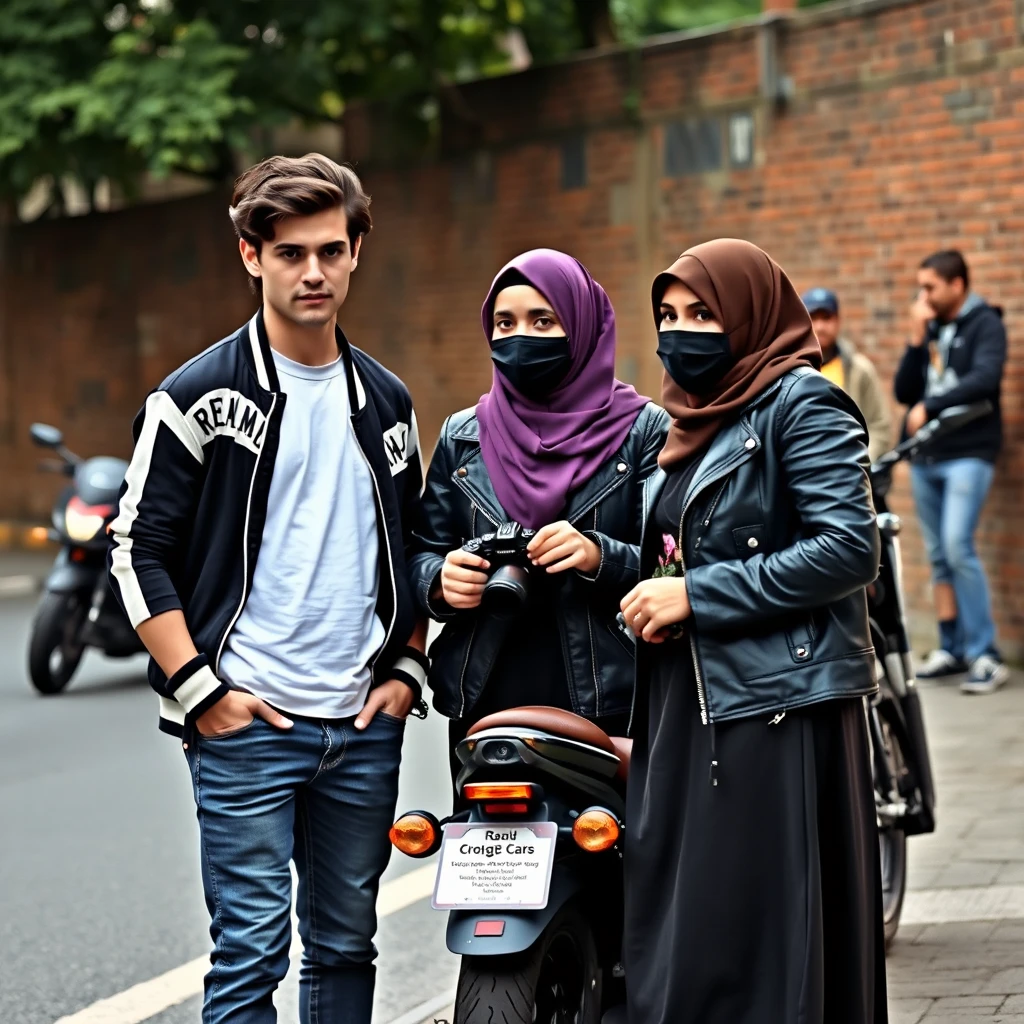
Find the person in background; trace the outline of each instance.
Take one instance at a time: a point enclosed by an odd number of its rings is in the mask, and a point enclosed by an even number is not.
[[[991,413],[968,424],[932,446],[911,467],[912,486],[922,532],[932,566],[940,645],[917,671],[919,678],[934,678],[970,670],[960,689],[968,693],[992,693],[1006,682],[1009,672],[999,657],[986,573],[975,550],[974,535],[994,474],[994,465],[1002,444],[1000,389],[1008,345],[1001,311],[970,290],[969,269],[960,251],[948,250],[929,255],[918,271],[919,293],[911,311],[911,334],[895,379],[895,397],[909,408],[904,429],[909,437],[945,408],[987,400],[993,404]]]
[[[891,415],[888,401],[873,363],[868,357],[857,351],[853,343],[841,336],[841,323],[838,298],[835,292],[825,288],[814,288],[805,293],[802,300],[810,316],[814,331],[822,351],[822,373],[851,396],[864,417],[868,428],[870,457],[873,462],[891,446]]]
[[[444,424],[428,470],[421,524],[416,527],[411,569],[420,608],[445,625],[431,649],[430,684],[436,709],[450,719],[452,749],[472,725],[489,714],[524,705],[550,706],[585,716],[612,734],[625,735],[633,691],[635,650],[615,625],[620,599],[637,581],[645,482],[655,471],[668,426],[668,414],[615,377],[616,317],[607,293],[575,258],[556,250],[536,249],[516,257],[497,274],[482,307],[482,324],[493,367],[493,385],[476,406],[451,415]],[[463,550],[463,544],[508,521],[537,531],[526,552],[534,568],[524,610],[510,622],[490,612],[483,597],[488,565],[481,557]]]

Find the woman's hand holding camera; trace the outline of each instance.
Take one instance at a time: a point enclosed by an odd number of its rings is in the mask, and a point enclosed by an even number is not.
[[[450,607],[459,610],[471,610],[480,605],[487,578],[486,570],[490,569],[490,564],[485,559],[461,549],[448,552],[441,570],[441,590],[443,598]]]
[[[659,577],[643,581],[627,594],[620,604],[625,622],[637,637],[652,643],[659,643],[667,639],[666,629],[690,617],[691,609],[684,577]]]
[[[601,550],[595,542],[586,537],[567,521],[561,521],[544,527],[537,532],[527,547],[527,554],[533,564],[544,569],[549,573],[557,573],[573,569],[589,574],[597,573],[601,562]]]

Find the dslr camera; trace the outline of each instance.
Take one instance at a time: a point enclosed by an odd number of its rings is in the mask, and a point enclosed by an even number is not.
[[[481,606],[488,614],[500,619],[511,619],[523,611],[528,598],[530,575],[533,569],[527,555],[527,547],[537,531],[526,528],[515,522],[508,522],[499,526],[496,531],[470,540],[463,545],[463,550],[482,558],[490,563],[489,578],[485,586]]]

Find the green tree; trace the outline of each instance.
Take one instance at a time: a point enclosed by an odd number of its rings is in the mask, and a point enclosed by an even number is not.
[[[429,140],[441,102],[454,83],[509,68],[508,33],[521,33],[535,61],[553,61],[581,48],[636,41],[653,32],[688,28],[757,12],[761,0],[119,0],[4,0],[0,5],[0,202],[23,196],[40,177],[53,176],[55,211],[64,205],[60,182],[74,178],[91,195],[100,179],[110,179],[130,193],[140,174],[185,171],[218,179],[230,175],[238,149],[260,149],[260,131],[299,118],[309,123],[338,119],[348,101],[364,98],[388,105],[406,145],[415,150]]]

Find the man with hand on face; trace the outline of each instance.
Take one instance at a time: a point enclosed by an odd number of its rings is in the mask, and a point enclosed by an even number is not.
[[[859,408],[867,423],[869,435],[869,452],[872,462],[889,449],[891,437],[891,419],[889,405],[874,365],[869,358],[856,350],[852,343],[840,336],[841,328],[838,299],[834,291],[823,288],[814,288],[803,295],[802,300],[810,316],[814,331],[822,351],[822,373],[849,394]]]
[[[970,423],[928,448],[910,468],[914,497],[932,568],[941,645],[916,672],[920,678],[934,678],[970,670],[960,689],[969,693],[991,693],[1007,681],[1008,671],[999,658],[986,574],[974,546],[974,533],[994,475],[994,465],[1002,443],[1000,391],[1007,346],[1001,308],[989,305],[969,288],[969,271],[961,252],[940,251],[925,259],[917,273],[919,291],[911,312],[911,335],[895,379],[896,400],[910,407],[904,429],[909,437],[945,408],[988,400],[994,405],[991,413]]]
[[[246,325],[186,363],[150,394],[134,425],[135,448],[111,531],[110,585],[152,656],[148,678],[160,697],[162,730],[181,736],[193,784],[202,844],[202,873],[214,947],[205,984],[203,1024],[274,1024],[273,993],[288,970],[293,859],[298,879],[297,908],[303,951],[299,998],[301,1023],[371,1024],[378,881],[388,861],[404,725],[426,678],[425,621],[416,615],[404,558],[419,505],[422,476],[412,400],[401,381],[347,341],[336,322],[371,223],[368,198],[354,172],[316,153],[299,158],[270,157],[238,178],[229,212],[239,238],[239,252],[261,306]]]

